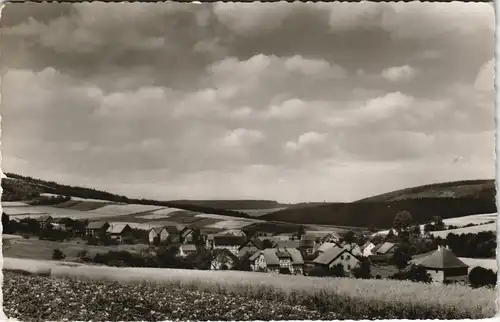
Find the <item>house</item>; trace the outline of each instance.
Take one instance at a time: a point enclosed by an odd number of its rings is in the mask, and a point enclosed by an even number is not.
[[[50,215],[44,215],[39,217],[35,220],[39,223],[40,228],[44,228],[48,227],[51,223],[53,219]]]
[[[179,247],[179,256],[184,257],[188,256],[189,255],[195,254],[197,253],[197,249],[196,245],[192,244],[181,244]]]
[[[329,249],[334,248],[340,248],[336,243],[328,242],[324,242],[326,243],[318,244],[315,251],[316,252],[319,254],[323,253],[324,252]]]
[[[389,242],[385,242],[383,243],[378,245],[371,249],[372,256],[371,254],[370,258],[373,262],[377,262],[386,261],[393,257],[397,244]]]
[[[310,255],[314,253],[315,243],[316,245],[316,236],[315,236],[311,234],[305,234],[299,242],[299,249],[303,251],[306,255]]]
[[[237,256],[232,252],[224,248],[220,249],[218,249],[214,250],[214,255],[211,261],[210,265],[210,269],[213,270],[229,270],[233,268],[236,264],[238,260]]]
[[[300,246],[300,240],[278,240],[274,242],[273,248],[293,248],[298,249]]]
[[[251,268],[255,271],[259,271],[276,273],[287,274],[303,274],[304,264],[302,255],[298,249],[272,248],[268,248],[263,250],[258,251],[249,258]]]
[[[238,257],[240,258],[249,254],[251,255],[260,250],[262,250],[265,248],[262,241],[256,238],[250,238],[252,239],[248,239],[239,247],[238,252]]]
[[[360,263],[358,259],[351,253],[347,249],[339,247],[334,247],[326,250],[322,253],[315,259],[312,261],[315,265],[324,267],[330,269],[335,266],[339,264],[343,266],[345,272],[350,272],[354,268]]]
[[[469,266],[461,261],[452,251],[445,247],[439,246],[437,250],[428,255],[413,261],[418,266],[424,267],[431,276],[434,282],[448,283],[453,282],[468,282],[468,270]]]
[[[108,229],[110,225],[107,221],[93,221],[95,222],[90,222],[86,227],[86,235],[89,236],[98,236],[105,233],[107,229]]]
[[[63,218],[56,218],[52,220],[51,225],[52,225],[54,229],[58,229],[64,231],[68,231],[72,230],[73,226],[73,221],[71,218],[65,217]]]
[[[209,241],[209,248],[216,250],[217,249],[225,249],[229,251],[235,255],[239,252],[241,246],[246,242],[246,236],[228,235],[214,235],[211,244]]]
[[[158,236],[160,243],[164,243],[168,240],[172,243],[177,243],[179,242],[178,238],[180,232],[176,226],[167,226],[163,227],[159,227],[153,228],[149,231],[148,238],[151,245]]]
[[[361,257],[362,255],[361,247],[355,243],[344,243],[342,247],[352,254],[357,257]]]
[[[371,243],[373,242],[367,241],[361,248],[362,256],[367,257],[371,256],[372,254],[373,256],[372,251],[375,247],[375,244]]]
[[[110,225],[106,231],[106,234],[112,239],[122,243],[123,242],[125,237],[130,236],[132,229],[128,224],[115,223]]]

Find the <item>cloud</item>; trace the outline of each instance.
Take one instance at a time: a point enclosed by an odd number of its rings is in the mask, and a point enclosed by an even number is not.
[[[475,88],[479,91],[494,91],[495,71],[495,65],[494,58],[483,65],[480,69],[474,83]]]
[[[405,81],[410,81],[416,76],[417,72],[415,69],[410,66],[406,65],[403,66],[393,67],[387,68],[382,71],[382,76],[390,81],[394,82]]]
[[[264,140],[265,138],[264,134],[257,130],[252,130],[241,128],[237,128],[239,129],[232,130],[227,133],[223,139],[224,146],[231,147],[241,147],[258,143]]]
[[[1,21],[4,68],[2,75],[2,140],[3,168],[10,171],[70,184],[81,184],[126,194],[163,199],[188,198],[276,198],[289,201],[318,200],[348,200],[431,181],[492,177],[494,173],[494,90],[493,86],[494,12],[489,4],[385,3],[290,3],[253,5],[239,4],[99,4],[8,4]]]
[[[300,151],[309,147],[317,145],[326,142],[326,135],[312,131],[303,134],[298,137],[297,141],[288,141],[285,145],[285,150],[292,152]]]

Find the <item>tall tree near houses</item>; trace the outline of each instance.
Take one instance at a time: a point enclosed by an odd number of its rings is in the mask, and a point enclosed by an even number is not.
[[[393,223],[393,227],[398,234],[400,236],[405,235],[409,232],[409,228],[410,228],[413,221],[413,219],[410,213],[411,212],[405,211],[407,210],[402,210],[397,213],[394,219]]]

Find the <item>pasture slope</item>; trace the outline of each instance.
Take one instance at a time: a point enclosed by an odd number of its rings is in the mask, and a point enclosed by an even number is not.
[[[250,272],[141,268],[122,268],[102,267],[38,261],[27,261],[16,259],[4,258],[4,271],[25,271],[36,274],[48,275],[60,281],[50,285],[57,285],[67,278],[77,278],[79,283],[95,283],[94,290],[107,288],[101,284],[106,281],[117,282],[123,285],[161,285],[164,291],[158,290],[159,294],[171,289],[182,289],[186,291],[198,291],[220,295],[243,296],[248,299],[265,299],[272,303],[277,302],[303,306],[319,311],[329,311],[335,313],[339,319],[395,318],[432,319],[440,318],[457,319],[471,318],[475,319],[492,317],[496,314],[495,300],[497,291],[489,289],[471,289],[464,286],[415,283],[403,281],[349,279],[345,278],[335,278],[329,279],[299,276],[276,275]],[[145,295],[152,292],[144,292]]]

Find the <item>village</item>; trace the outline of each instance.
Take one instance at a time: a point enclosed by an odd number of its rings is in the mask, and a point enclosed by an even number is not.
[[[42,240],[58,241],[62,245],[73,240],[81,240],[86,246],[75,256],[71,257],[64,253],[63,247],[53,250],[52,259],[115,266],[155,266],[169,268],[205,269],[214,270],[242,270],[266,273],[328,277],[339,277],[387,279],[404,279],[417,282],[454,283],[470,284],[469,276],[479,274],[456,256],[446,243],[446,239],[436,238],[427,232],[421,232],[413,226],[400,226],[384,234],[366,231],[305,230],[302,226],[296,232],[276,233],[232,229],[216,232],[203,228],[194,228],[184,225],[174,225],[155,227],[148,230],[132,228],[129,224],[109,222],[105,220],[91,221],[87,219],[53,218],[48,215],[18,220],[9,220],[8,215],[2,214],[3,222],[8,232],[30,238],[30,233]],[[480,282],[485,285],[495,285],[497,276],[490,271],[489,280]],[[139,252],[113,246],[145,245]],[[100,247],[93,257],[86,248]],[[439,218],[435,223],[428,223],[425,227],[443,225]],[[8,249],[10,240],[4,240],[4,249]],[[161,258],[156,262],[151,258]]]

